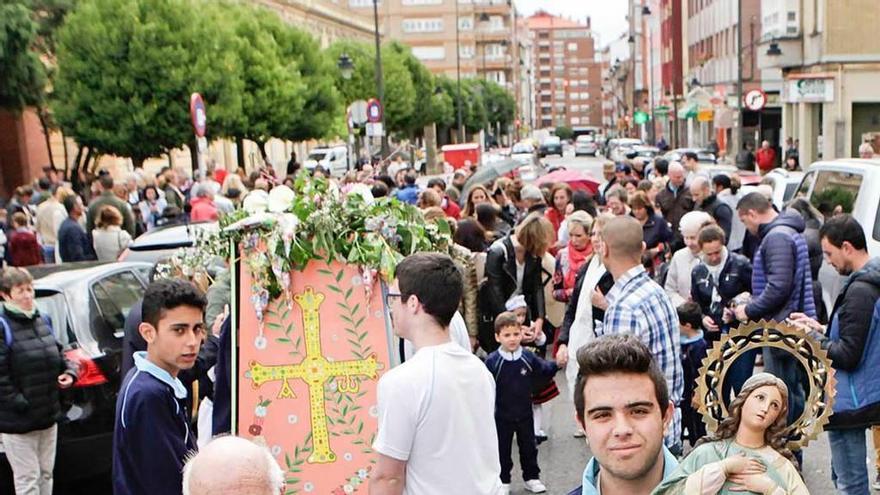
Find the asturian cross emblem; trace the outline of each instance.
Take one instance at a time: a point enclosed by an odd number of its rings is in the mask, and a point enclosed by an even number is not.
[[[329,444],[324,388],[327,380],[336,379],[340,390],[356,392],[358,388],[357,376],[364,376],[375,381],[378,368],[375,354],[361,360],[329,361],[322,353],[320,337],[319,307],[325,298],[323,294],[315,292],[312,287],[307,287],[304,292],[294,296],[295,301],[303,310],[303,324],[306,347],[306,355],[299,364],[264,366],[254,361],[250,363],[250,375],[254,387],[258,388],[265,383],[280,380],[284,382],[277,398],[285,399],[297,397],[289,384],[289,379],[299,379],[305,382],[309,390],[309,402],[313,448],[307,462],[312,463],[332,463],[337,459]],[[344,379],[347,384],[339,383],[340,379]]]

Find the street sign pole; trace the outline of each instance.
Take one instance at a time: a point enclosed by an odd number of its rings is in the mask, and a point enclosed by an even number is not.
[[[206,167],[204,155],[207,150],[207,141],[205,137],[206,129],[206,111],[204,101],[199,93],[192,93],[190,100],[190,112],[195,136],[197,165],[199,173],[199,179],[204,179],[206,172]]]

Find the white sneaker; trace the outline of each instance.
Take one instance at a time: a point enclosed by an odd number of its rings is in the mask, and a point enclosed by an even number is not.
[[[529,480],[525,481],[525,487],[529,492],[534,493],[542,493],[546,492],[546,488],[544,484],[538,479]]]
[[[499,491],[499,495],[510,495],[510,484],[503,484],[502,482],[502,487],[500,493]]]

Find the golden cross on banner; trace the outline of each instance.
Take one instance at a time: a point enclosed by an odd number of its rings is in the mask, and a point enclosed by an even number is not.
[[[303,293],[295,295],[294,299],[303,311],[303,324],[307,354],[299,364],[264,366],[254,361],[250,363],[250,375],[255,389],[268,382],[281,380],[283,384],[278,396],[280,398],[296,398],[288,379],[301,379],[308,385],[309,393],[313,449],[308,459],[308,463],[330,463],[336,461],[336,455],[330,447],[325,406],[324,386],[329,379],[345,378],[347,385],[337,384],[340,390],[357,391],[357,382],[353,377],[362,376],[375,380],[378,368],[375,353],[363,360],[329,361],[322,354],[320,336],[319,308],[324,299],[324,294],[316,293],[312,287],[307,287]]]

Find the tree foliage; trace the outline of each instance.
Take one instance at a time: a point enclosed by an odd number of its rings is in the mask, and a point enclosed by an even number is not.
[[[567,140],[573,138],[573,130],[567,126],[561,125],[556,127],[555,132],[556,136],[563,140]]]
[[[208,107],[209,120],[221,120],[239,112],[236,102],[241,90],[238,60],[222,50],[228,33],[212,22],[192,22],[193,3],[182,0],[83,0],[69,16],[58,37],[58,71],[55,82],[54,109],[57,121],[69,136],[100,153],[110,153],[131,157],[136,164],[190,142],[193,133],[188,110],[190,94],[197,91],[202,93]],[[207,4],[199,4],[200,9],[209,10]]]
[[[502,129],[506,129],[509,125],[513,123],[515,116],[515,101],[511,93],[494,81],[481,80],[481,85],[483,90],[484,102],[486,109],[487,121],[494,126],[497,122]]]
[[[37,38],[37,26],[30,16],[30,12],[25,2],[17,1],[4,1],[0,6],[0,107],[19,112],[26,106],[39,105],[43,101],[46,79],[45,68],[36,53],[31,48]]]

